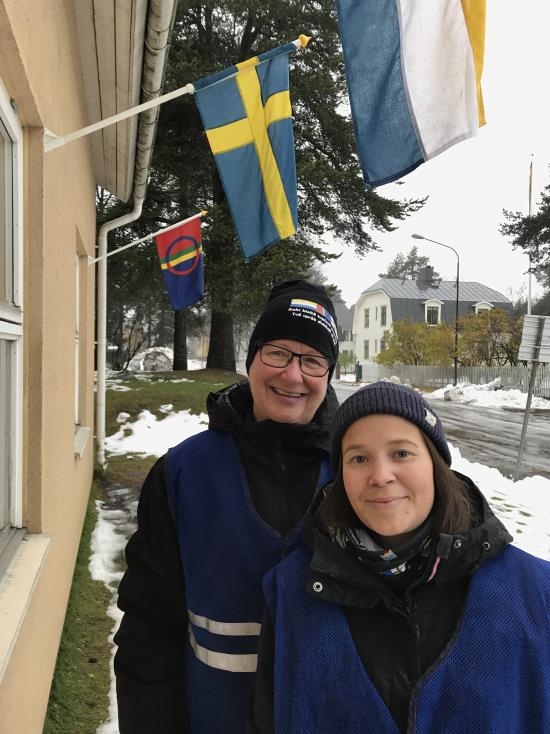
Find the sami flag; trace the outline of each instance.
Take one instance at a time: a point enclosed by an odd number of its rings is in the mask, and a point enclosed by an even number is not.
[[[162,232],[155,237],[159,258],[171,305],[174,311],[190,306],[203,298],[204,288],[203,259],[201,237],[201,221],[199,216],[179,227]]]
[[[248,259],[258,254],[279,240],[294,235],[297,225],[297,201],[295,159],[289,87],[288,54],[297,48],[292,42],[262,54],[212,76],[195,82],[195,96],[210,146],[215,158],[244,256]],[[306,37],[301,37],[302,45],[307,43]]]
[[[357,147],[366,187],[373,187],[396,180],[453,145],[475,135],[485,121],[481,88],[485,30],[485,0],[336,0]]]

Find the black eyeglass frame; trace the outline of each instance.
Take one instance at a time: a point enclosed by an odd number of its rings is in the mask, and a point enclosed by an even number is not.
[[[316,354],[306,353],[299,353],[282,346],[273,344],[269,342],[257,342],[257,346],[262,363],[267,366],[280,369],[288,367],[294,357],[298,358],[299,365],[302,373],[309,377],[324,377],[334,366],[335,362],[331,360],[323,355],[320,356]],[[264,346],[270,346],[276,349],[288,352],[290,356],[285,365],[276,365],[270,364],[264,360],[264,356],[262,352]],[[312,374],[304,370],[302,362],[303,357],[312,357],[320,360],[324,360],[328,365],[326,370],[321,374]]]

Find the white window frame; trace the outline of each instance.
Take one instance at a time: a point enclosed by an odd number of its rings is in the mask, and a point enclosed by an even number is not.
[[[370,308],[368,307],[364,309],[364,328],[370,328]]]
[[[484,311],[489,311],[493,309],[495,305],[489,302],[481,301],[474,304],[474,307],[476,315]]]
[[[12,223],[11,230],[13,279],[11,298],[12,304],[0,303],[0,338],[10,343],[10,381],[11,385],[10,402],[10,423],[8,427],[9,447],[9,522],[14,529],[23,527],[22,478],[23,455],[22,448],[23,414],[23,311],[22,307],[23,295],[23,131],[12,106],[10,97],[0,78],[0,116],[4,127],[12,143],[11,149],[12,175],[11,189],[12,199]]]
[[[22,429],[23,397],[21,388],[22,364],[22,328],[18,325],[0,321],[0,339],[7,341],[11,347],[10,372],[11,382],[14,387],[10,395],[10,424],[8,432],[9,440],[9,463],[8,467],[9,481],[9,523],[14,528],[19,528],[23,526],[22,497],[21,487],[22,483]]]
[[[424,307],[424,322],[429,325],[433,326],[434,325],[438,325],[442,322],[441,315],[441,308],[443,304],[443,301],[436,299],[429,299],[423,303]],[[429,324],[427,316],[429,307],[437,307],[438,311],[437,324]]]
[[[380,325],[384,327],[387,323],[387,306],[383,304],[380,308]]]

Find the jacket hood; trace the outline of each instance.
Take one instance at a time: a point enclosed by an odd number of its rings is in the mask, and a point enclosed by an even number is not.
[[[254,417],[252,396],[248,380],[244,380],[214,393],[209,394],[207,400],[207,410],[209,417],[209,427],[214,429],[231,432],[250,433],[256,435],[262,435],[279,433],[316,435],[321,443],[320,447],[328,451],[328,433],[330,423],[338,407],[338,400],[333,387],[329,384],[326,396],[309,424],[292,424],[280,423],[270,420],[257,422]]]
[[[495,557],[512,541],[512,537],[490,507],[482,493],[467,476],[454,472],[460,479],[467,483],[477,519],[475,526],[464,532],[451,535],[440,534],[434,539],[430,558],[420,583],[426,583],[435,566],[436,570],[432,584],[447,584],[474,573],[482,564]],[[394,595],[382,576],[376,575],[356,558],[347,552],[331,539],[320,523],[317,509],[306,534],[306,541],[312,551],[311,578],[322,576],[325,580],[323,593],[317,595],[334,602],[367,608],[375,606],[381,597]],[[333,484],[327,484],[323,492],[324,498]],[[364,594],[367,589],[374,593]]]

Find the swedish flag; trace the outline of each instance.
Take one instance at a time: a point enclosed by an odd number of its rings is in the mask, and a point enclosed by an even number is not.
[[[295,160],[289,88],[288,54],[296,49],[295,43],[289,43],[194,83],[196,99],[208,139],[217,164],[243,253],[247,259],[260,253],[272,244],[295,233],[297,225],[297,201]],[[308,38],[301,36],[301,45],[306,45]]]

